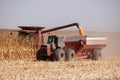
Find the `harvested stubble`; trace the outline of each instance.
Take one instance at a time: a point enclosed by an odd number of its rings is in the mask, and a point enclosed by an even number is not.
[[[19,61],[11,60],[3,60],[5,61],[0,61],[0,66],[1,64],[0,71],[0,79],[3,80],[120,80],[120,61],[115,60],[113,61],[84,61],[66,62],[48,62],[38,61],[34,61],[18,60]]]

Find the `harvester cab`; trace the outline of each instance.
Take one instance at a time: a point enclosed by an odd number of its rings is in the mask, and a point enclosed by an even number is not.
[[[48,43],[51,47],[52,52],[54,50],[58,47],[58,37],[55,36],[55,35],[52,35],[48,36],[48,38],[47,45]]]
[[[64,38],[65,37],[59,37],[55,35],[50,35],[49,34],[47,43],[50,44],[50,45],[52,49],[50,50],[54,50],[60,48],[64,48],[65,47]]]

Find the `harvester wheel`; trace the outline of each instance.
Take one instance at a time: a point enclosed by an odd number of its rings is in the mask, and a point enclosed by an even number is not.
[[[75,54],[74,50],[70,49],[69,48],[66,52],[66,61],[74,61],[75,59]]]
[[[53,52],[53,57],[55,61],[65,61],[65,51],[62,49],[56,49],[54,53]]]
[[[92,52],[92,59],[94,60],[98,60],[98,61],[102,60],[102,56],[101,51],[100,49],[94,49]]]
[[[46,57],[39,55],[41,54],[41,50],[39,49],[36,54],[36,59],[39,60],[46,60]]]
[[[39,49],[36,53],[36,58],[37,60],[41,60],[40,54],[40,50]]]

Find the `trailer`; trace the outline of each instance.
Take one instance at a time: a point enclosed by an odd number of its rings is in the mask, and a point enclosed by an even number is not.
[[[66,37],[64,40],[66,48],[71,49],[75,51],[75,58],[76,60],[81,59],[90,58],[94,60],[101,60],[102,58],[101,50],[105,47],[106,47],[106,40],[107,38],[106,37],[102,37],[88,36],[74,36],[72,37]]]
[[[69,24],[67,25],[61,26],[46,30],[42,30],[46,27],[40,27],[36,26],[38,27],[32,26],[19,26],[19,28],[23,29],[18,32],[24,34],[25,33],[29,34],[34,33],[35,39],[35,44],[37,48],[36,55],[36,59],[39,60],[49,60],[47,59],[54,61],[52,60],[57,61],[70,61],[82,59],[86,59],[101,60],[102,58],[101,50],[105,47],[106,47],[106,42],[107,38],[105,37],[89,36],[85,35],[83,30],[81,26],[77,23],[71,23],[73,24]],[[74,36],[64,37],[60,37],[54,34],[55,35],[49,35],[48,37],[47,44],[44,43],[44,38],[43,34],[58,30],[66,28],[72,27],[75,26],[78,28],[80,36]]]

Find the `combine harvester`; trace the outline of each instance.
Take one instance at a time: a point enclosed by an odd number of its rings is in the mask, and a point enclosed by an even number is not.
[[[78,23],[73,23],[71,24],[66,25],[62,26],[61,26],[46,30],[42,30],[45,28],[43,27],[31,26],[17,26],[22,29],[19,32],[19,34],[27,33],[28,34],[34,33],[36,46],[37,48],[36,55],[36,59],[39,60],[45,60],[50,59],[48,60],[63,61],[70,61],[82,59],[86,59],[101,60],[102,58],[101,50],[106,46],[106,37],[102,37],[88,36],[85,35],[83,30]],[[58,30],[70,27],[72,27],[75,26],[78,28],[80,35],[81,36],[74,36],[64,37],[60,37],[54,34],[55,35],[49,35],[48,37],[47,44],[44,44],[44,38],[43,34]]]

